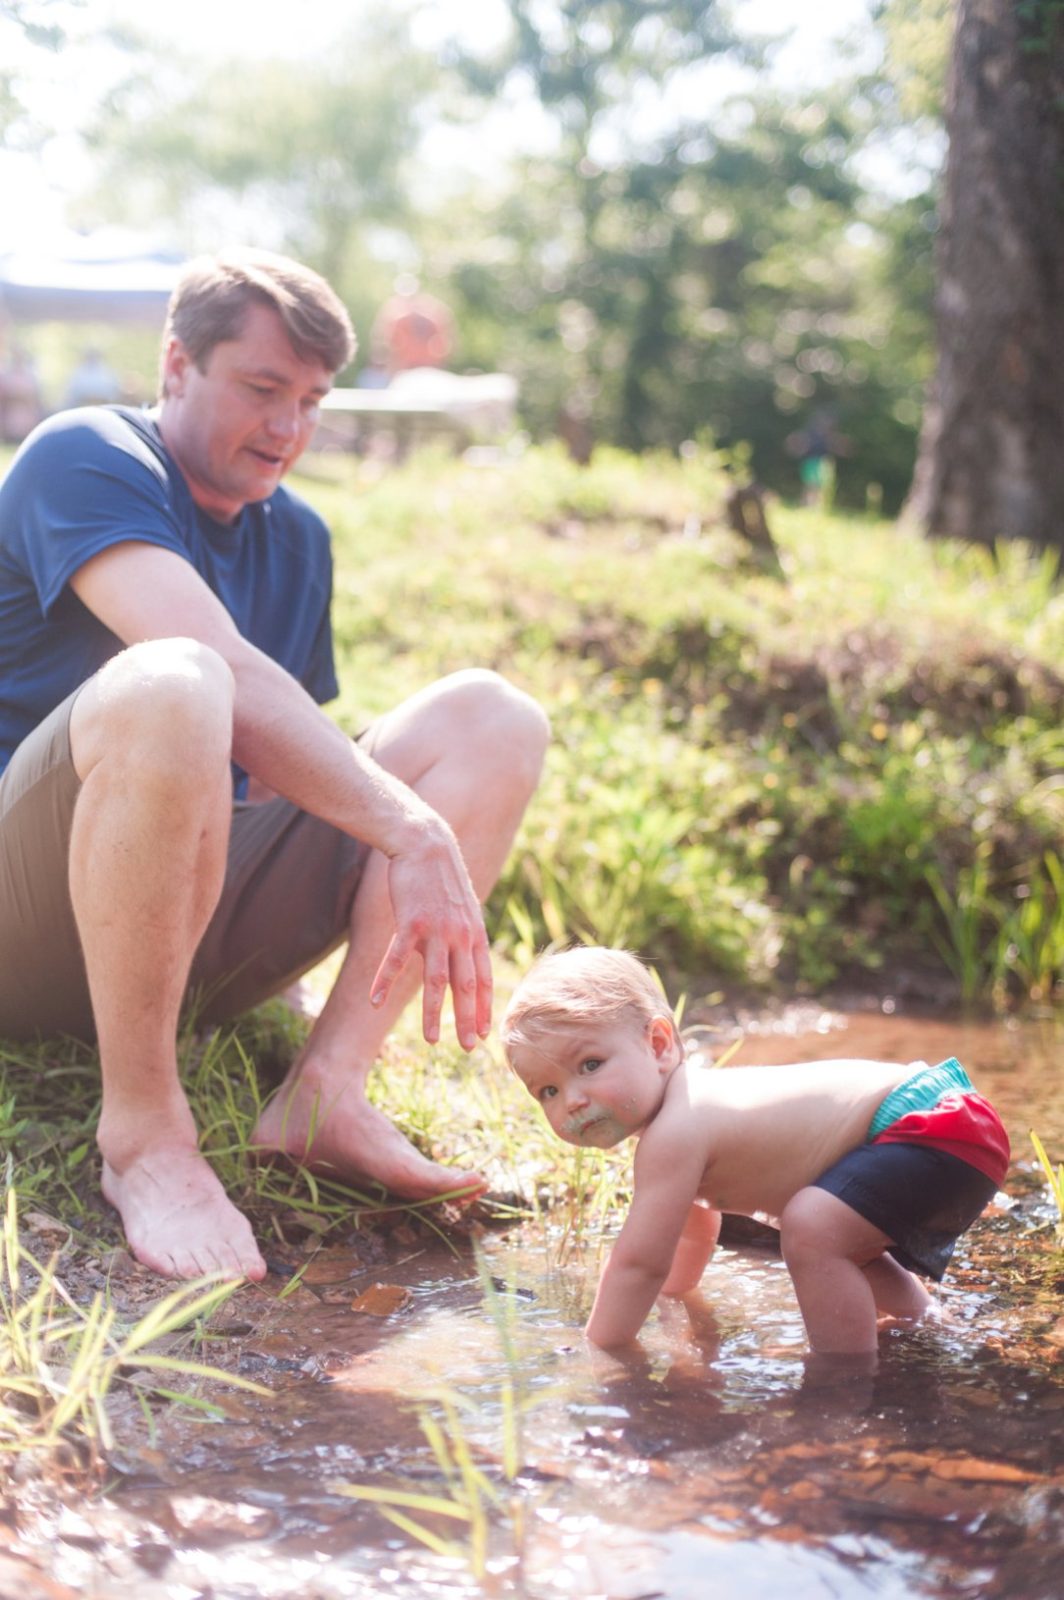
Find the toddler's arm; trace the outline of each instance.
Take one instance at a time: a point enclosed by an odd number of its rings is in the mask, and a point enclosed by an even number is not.
[[[636,1337],[669,1275],[704,1171],[701,1156],[683,1147],[683,1140],[669,1139],[654,1144],[646,1134],[641,1141],[636,1157],[633,1201],[626,1220],[601,1277],[592,1312],[584,1332],[592,1343],[608,1348],[626,1344]]]
[[[619,1239],[600,1280],[592,1312],[585,1329],[586,1336],[592,1343],[608,1349],[630,1343],[638,1334],[660,1291],[668,1270],[668,1262],[664,1261],[659,1265],[618,1255]]]
[[[672,1296],[682,1296],[696,1288],[717,1243],[721,1226],[721,1213],[700,1200],[696,1200],[690,1208],[674,1253],[670,1269],[660,1292]]]

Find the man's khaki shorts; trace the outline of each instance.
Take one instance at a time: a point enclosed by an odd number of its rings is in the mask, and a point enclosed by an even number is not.
[[[201,1020],[214,1023],[235,1016],[279,991],[345,940],[353,900],[370,848],[280,798],[257,804],[234,803],[225,882],[221,898],[192,964],[187,1000]],[[95,1033],[83,959],[67,881],[69,840],[80,783],[71,758],[69,724],[76,693],[60,704],[18,748],[0,779],[0,1036],[21,1040],[65,1034],[92,1043]],[[372,749],[372,728],[359,743]]]

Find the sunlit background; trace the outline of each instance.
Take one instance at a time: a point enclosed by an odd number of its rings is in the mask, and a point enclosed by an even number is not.
[[[149,10],[129,0],[12,0],[0,8],[0,47],[8,93],[0,161],[0,257],[166,256],[171,262],[236,242],[289,251],[323,270],[349,305],[362,350],[346,384],[369,362],[372,321],[401,274],[415,278],[455,314],[454,370],[508,375],[518,386],[521,424],[536,438],[566,427],[635,450],[712,440],[779,493],[798,492],[798,436],[825,420],[837,442],[840,501],[895,510],[910,482],[924,392],[931,366],[931,250],[942,149],[941,98],[947,0],[925,0],[914,35],[912,1],[839,0],[811,9],[768,0],[728,4],[594,7],[499,0],[436,0],[400,5],[192,0]],[[102,351],[132,399],[151,398],[158,327],[64,326],[36,318],[15,330],[37,373],[46,410],[61,403],[72,364],[87,345]]]

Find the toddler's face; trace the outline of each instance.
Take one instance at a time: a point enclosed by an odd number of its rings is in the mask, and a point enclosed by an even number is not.
[[[680,1058],[680,1047],[667,1017],[654,1018],[644,1029],[632,1021],[592,1022],[538,1034],[534,1043],[518,1044],[510,1050],[513,1069],[542,1108],[554,1133],[574,1145],[608,1148],[641,1130],[660,1108],[668,1076]]]

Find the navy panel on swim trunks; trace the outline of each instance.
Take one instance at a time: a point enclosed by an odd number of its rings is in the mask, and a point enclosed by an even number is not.
[[[864,1144],[849,1152],[818,1177],[812,1185],[836,1196],[891,1239],[890,1253],[907,1269],[940,1281],[952,1256],[957,1238],[974,1222],[997,1190],[993,1181],[966,1162],[945,1152],[915,1144]]]

